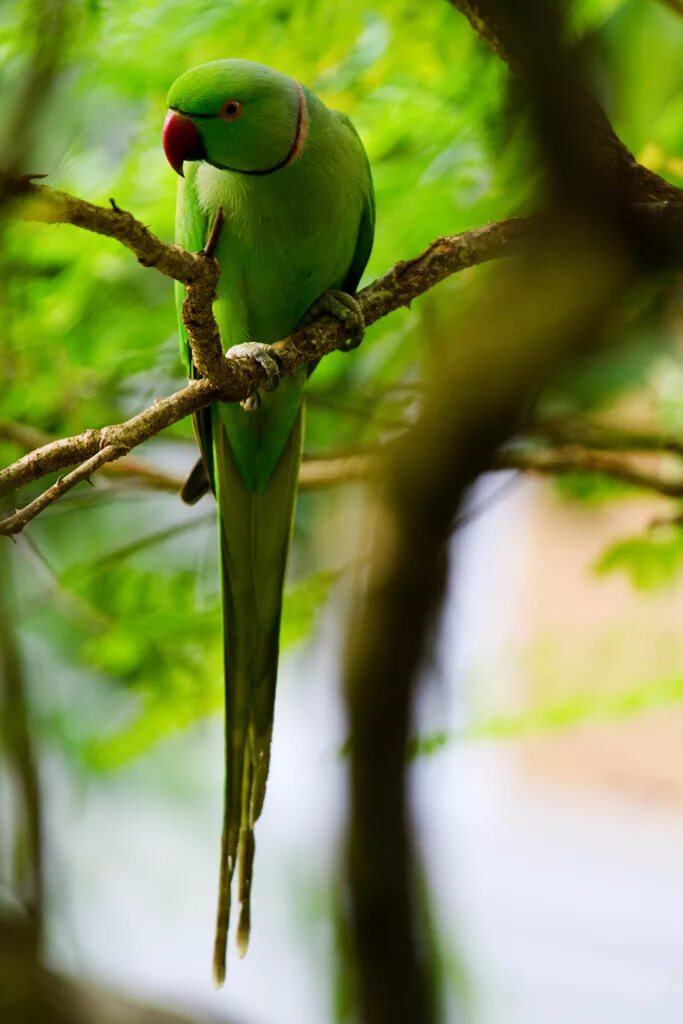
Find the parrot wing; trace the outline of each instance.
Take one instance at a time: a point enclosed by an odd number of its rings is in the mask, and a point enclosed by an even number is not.
[[[186,177],[178,179],[175,238],[178,244],[191,252],[197,252],[203,249],[208,235],[208,220],[200,208],[194,186],[195,164],[188,164]],[[213,466],[212,415],[209,407],[194,414],[193,421],[204,468],[199,464],[195,467],[181,492],[182,499],[193,505],[205,492],[208,484],[214,490]],[[176,309],[180,333],[181,358],[189,377],[195,379],[199,376],[193,363],[188,339],[182,318],[182,309],[185,296],[185,286],[176,281],[175,288]]]

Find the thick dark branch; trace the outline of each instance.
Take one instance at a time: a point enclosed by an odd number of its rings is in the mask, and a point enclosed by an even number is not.
[[[416,903],[415,868],[406,797],[406,760],[419,667],[428,659],[437,613],[446,580],[448,542],[461,502],[471,483],[490,467],[496,449],[517,431],[534,395],[557,369],[587,348],[630,279],[628,268],[620,265],[619,247],[607,251],[587,229],[580,242],[562,219],[553,236],[502,272],[500,286],[489,288],[469,317],[456,326],[468,344],[455,347],[442,338],[439,371],[417,424],[388,452],[371,541],[372,547],[364,594],[355,602],[345,644],[345,678],[351,738],[349,839],[347,869],[352,897],[351,928],[364,1024],[429,1024],[436,1019],[430,983],[428,950]]]
[[[659,2],[670,9],[674,13],[683,18],[683,0],[659,0]]]

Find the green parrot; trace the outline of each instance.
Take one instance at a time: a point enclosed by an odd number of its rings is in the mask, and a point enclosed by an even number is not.
[[[354,294],[372,249],[375,215],[373,187],[367,156],[352,123],[295,80],[262,64],[229,58],[194,67],[180,76],[170,88],[162,148],[179,177],[176,241],[189,250],[202,250],[220,208],[224,216],[215,254],[221,268],[214,311],[227,357],[250,355],[267,369],[269,387],[241,404],[219,403],[195,416],[195,427],[202,457],[182,492],[190,503],[211,488],[218,504],[224,634],[226,776],[214,966],[216,984],[224,981],[233,874],[238,867],[238,952],[246,952],[250,929],[250,893],[254,852],[254,827],[263,807],[269,764],[278,658],[282,595],[292,523],[303,435],[303,387],[311,365],[279,381],[278,365],[268,346],[322,313],[330,313],[346,324],[350,348],[362,338],[364,320]],[[181,346],[189,376],[197,376],[181,319]],[[184,294],[181,286],[176,293],[179,316]]]

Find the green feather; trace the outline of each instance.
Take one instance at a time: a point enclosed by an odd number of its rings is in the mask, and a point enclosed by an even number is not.
[[[187,248],[200,249],[219,207],[226,216],[215,254],[221,267],[215,312],[225,348],[248,341],[270,344],[292,333],[314,301],[330,287],[355,291],[372,247],[375,213],[371,176],[363,145],[347,117],[328,109],[313,93],[271,69],[244,61],[219,61],[185,72],[169,92],[169,105],[193,118],[207,158],[186,166],[179,190],[177,240]],[[214,971],[217,982],[223,981],[233,873],[239,863],[238,894],[241,910],[236,940],[241,954],[246,950],[250,925],[250,894],[254,854],[254,827],[263,807],[270,755],[282,598],[303,434],[302,391],[307,373],[304,367],[272,392],[262,393],[258,410],[247,412],[236,404],[219,404],[195,417],[197,436],[218,506],[222,573],[226,703],[226,786]],[[227,99],[239,100],[243,112],[237,121],[224,121],[218,114]],[[195,375],[182,325],[183,353],[189,374]],[[273,167],[273,173],[242,173]]]
[[[246,842],[253,858],[253,828],[262,808],[269,766],[283,588],[301,450],[303,412],[300,408],[276,467],[262,491],[245,489],[227,435],[218,416],[214,421],[214,449],[216,462],[222,570],[225,649],[227,764],[226,768],[225,821],[215,958],[215,967],[219,980],[224,959],[229,917],[229,888],[239,849],[241,855]],[[245,952],[249,933],[249,894],[251,870],[240,855],[242,876],[239,893],[242,909],[237,942],[241,953]]]

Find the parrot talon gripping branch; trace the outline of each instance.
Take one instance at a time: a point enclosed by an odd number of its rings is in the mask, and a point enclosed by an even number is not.
[[[351,351],[359,346],[365,333],[365,321],[362,309],[357,299],[352,295],[339,289],[329,288],[315,300],[303,319],[303,324],[308,324],[313,322],[321,316],[328,315],[338,320],[345,328],[346,336],[338,347],[340,351]]]
[[[255,361],[266,372],[266,382],[263,386],[265,390],[272,391],[278,388],[280,380],[280,366],[276,354],[269,345],[256,342],[245,342],[231,347],[226,353],[227,359],[236,359],[247,358]]]

